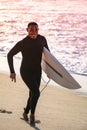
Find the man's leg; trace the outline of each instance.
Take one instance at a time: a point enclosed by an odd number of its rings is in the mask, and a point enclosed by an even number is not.
[[[31,91],[29,91],[29,96],[26,107],[24,110],[26,114],[28,114],[31,107],[30,106],[31,95]]]

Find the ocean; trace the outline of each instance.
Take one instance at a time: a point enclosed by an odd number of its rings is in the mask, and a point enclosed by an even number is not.
[[[7,0],[1,0],[0,3],[0,56],[5,58],[7,54],[10,49],[20,40],[24,38],[27,34],[26,27],[27,29],[27,24],[31,21],[36,21],[39,25],[39,32],[40,34],[45,36],[47,40],[50,49],[52,53],[68,71],[72,73],[75,73],[83,75],[87,75],[87,1],[85,0],[57,0]],[[16,57],[18,59],[22,58],[21,57],[19,53]]]

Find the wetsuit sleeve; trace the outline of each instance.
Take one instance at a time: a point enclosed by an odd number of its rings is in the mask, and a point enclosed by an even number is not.
[[[13,56],[17,54],[19,51],[20,53],[21,47],[21,42],[18,42],[9,52],[7,55],[7,59],[10,70],[11,73],[15,73],[13,62]]]
[[[44,36],[44,39],[43,46],[49,50],[50,51],[49,47],[48,46],[46,38]]]

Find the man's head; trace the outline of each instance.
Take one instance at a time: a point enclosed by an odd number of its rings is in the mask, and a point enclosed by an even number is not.
[[[38,34],[38,29],[39,31],[38,26],[39,25],[35,22],[31,22],[28,24],[27,31],[30,38],[35,39],[36,38]]]

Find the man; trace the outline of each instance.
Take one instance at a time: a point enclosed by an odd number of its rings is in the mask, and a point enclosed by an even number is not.
[[[14,81],[16,82],[16,74],[14,69],[13,60],[13,56],[20,52],[22,53],[22,61],[20,69],[20,73],[23,80],[29,89],[29,96],[26,107],[25,107],[24,111],[23,116],[26,121],[28,121],[28,115],[29,111],[31,111],[30,118],[30,123],[31,125],[35,125],[35,111],[38,99],[40,95],[39,87],[40,85],[42,69],[41,68],[41,63],[42,57],[43,47],[45,47],[49,50],[45,37],[38,34],[38,24],[34,22],[30,22],[28,25],[27,29],[28,35],[22,40],[17,43],[9,52],[7,56],[8,62],[10,69],[10,78]]]

